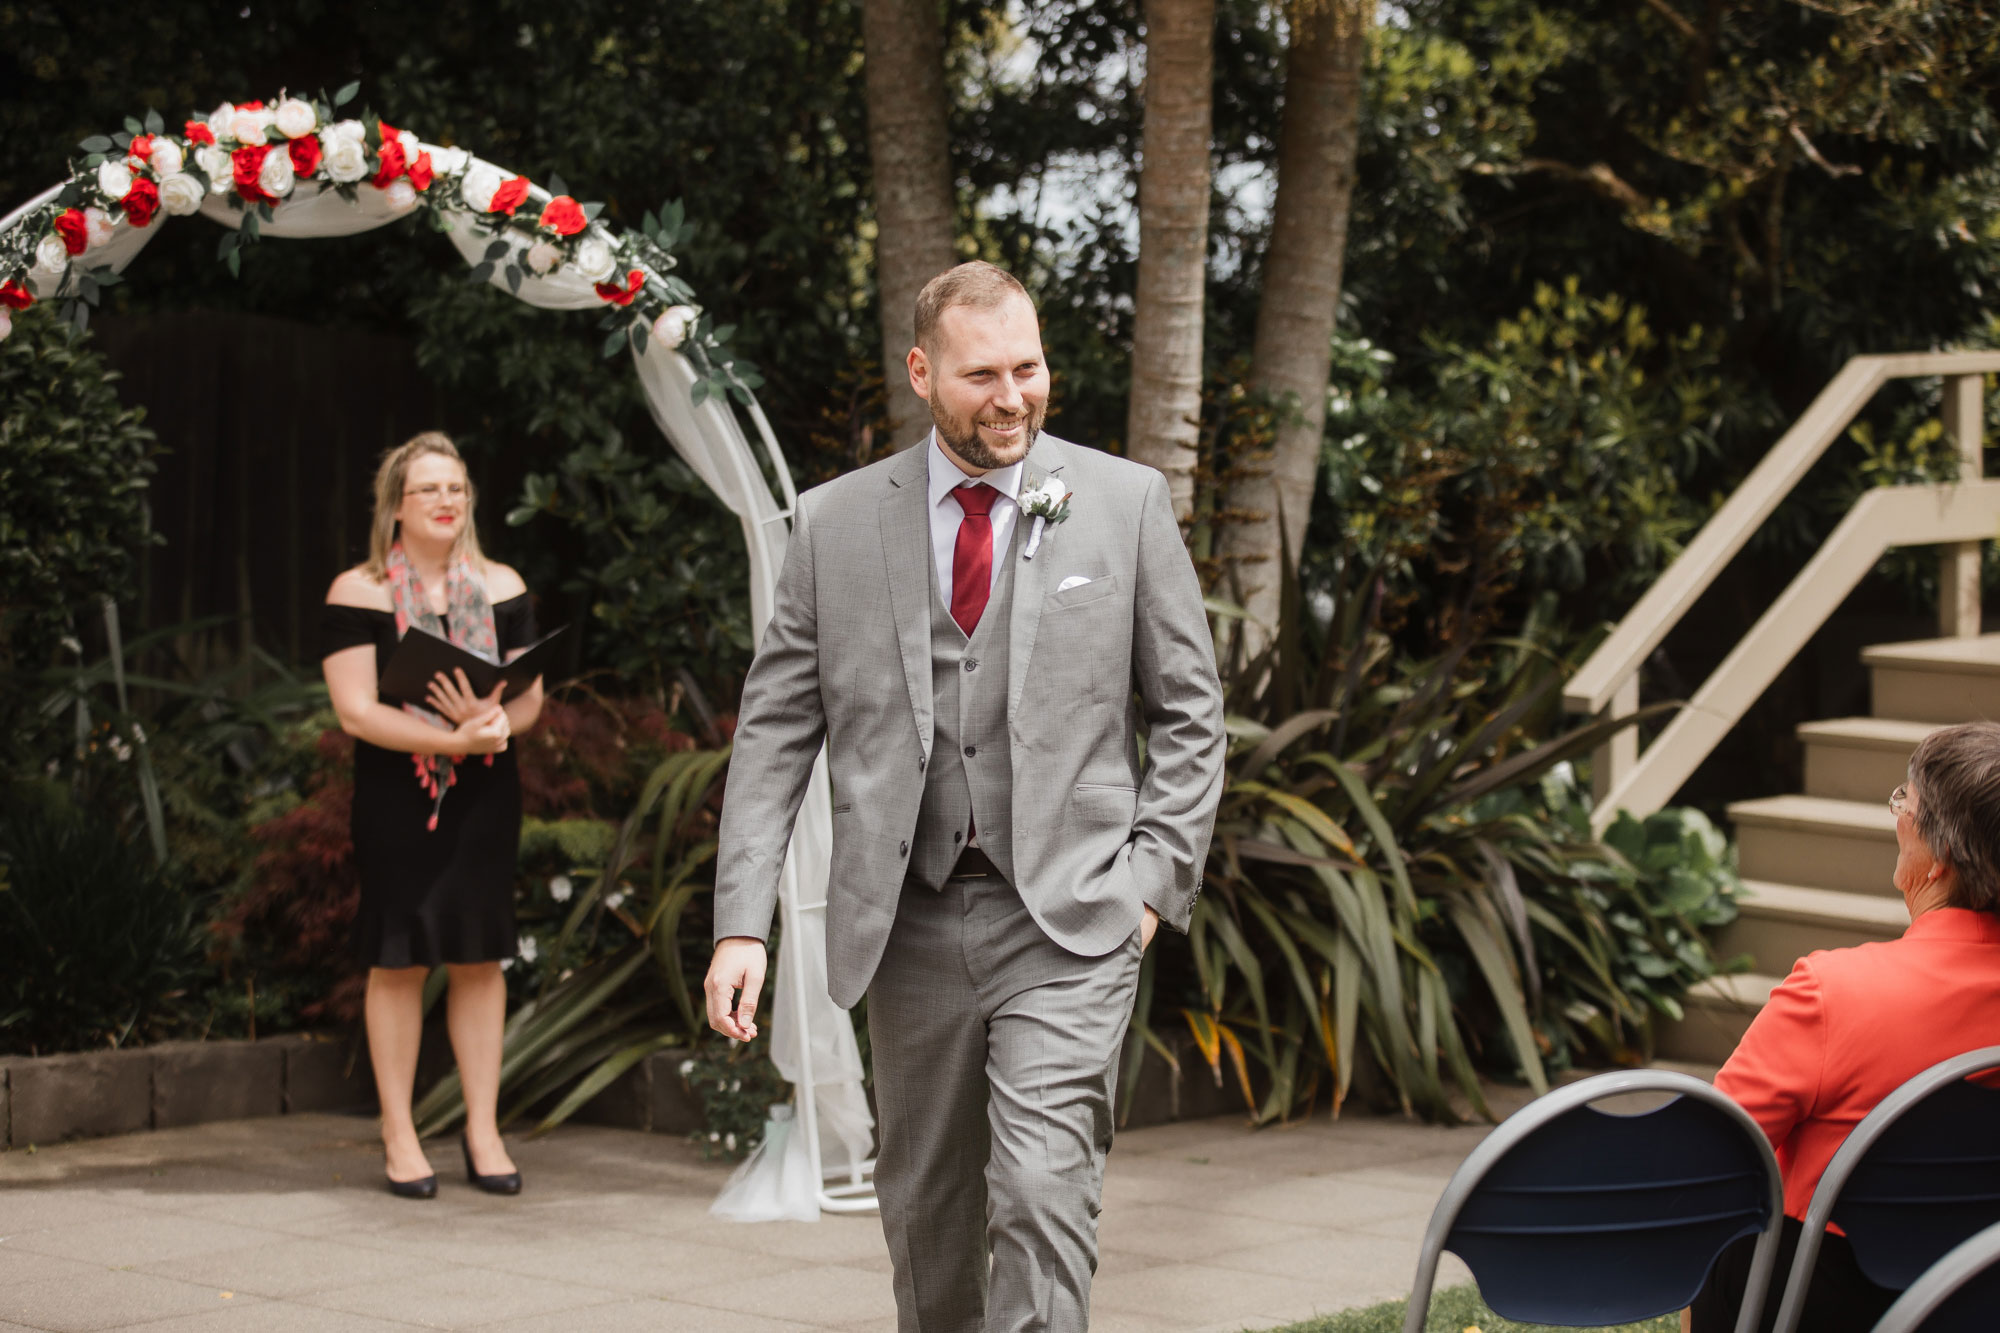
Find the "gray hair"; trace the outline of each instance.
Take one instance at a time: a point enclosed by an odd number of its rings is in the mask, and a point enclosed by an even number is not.
[[[1927,736],[1914,752],[1907,771],[1916,798],[1915,829],[1937,859],[1952,867],[1958,885],[1952,906],[1988,911],[2000,910],[2000,722],[1982,721],[1941,728]]]

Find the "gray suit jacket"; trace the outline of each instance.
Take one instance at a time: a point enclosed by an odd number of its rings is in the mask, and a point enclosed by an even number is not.
[[[1048,527],[1036,557],[1017,564],[1010,616],[1008,706],[1016,889],[1046,934],[1073,953],[1097,957],[1127,941],[1150,904],[1166,924],[1185,931],[1199,886],[1221,790],[1225,749],[1221,692],[1199,586],[1158,471],[1042,434],[1029,457],[1022,493],[1053,473],[1072,493],[1067,521]],[[930,637],[931,556],[925,447],[911,448],[801,495],[773,614],[745,683],[721,823],[714,903],[716,937],[768,937],[781,865],[818,749],[826,741],[835,804],[827,921],[829,992],[849,1008],[869,987],[896,915],[934,736]],[[1071,575],[1091,581],[1058,592]]]

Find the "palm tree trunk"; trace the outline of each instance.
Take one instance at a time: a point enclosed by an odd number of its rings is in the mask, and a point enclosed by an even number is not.
[[[875,247],[883,358],[890,422],[888,444],[898,449],[920,439],[931,423],[927,408],[910,389],[904,363],[914,340],[914,303],[924,283],[954,264],[954,184],[947,139],[949,106],[944,83],[943,41],[938,0],[863,0],[866,93],[877,228]]]
[[[1146,0],[1146,77],[1139,203],[1140,233],[1127,456],[1160,469],[1168,479],[1175,513],[1185,521],[1191,512],[1202,386],[1206,249],[1212,175],[1211,142],[1215,0]]]
[[[1280,413],[1270,465],[1246,470],[1231,484],[1225,504],[1244,518],[1220,530],[1222,553],[1252,621],[1245,626],[1247,644],[1254,652],[1278,620],[1283,557],[1296,565],[1303,549],[1321,451],[1331,360],[1331,341],[1340,291],[1358,141],[1362,75],[1374,0],[1294,0],[1280,136],[1278,185],[1253,350],[1251,385],[1278,404]]]

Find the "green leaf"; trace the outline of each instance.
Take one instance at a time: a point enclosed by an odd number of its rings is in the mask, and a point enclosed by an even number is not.
[[[358,94],[360,84],[358,80],[342,86],[334,95],[332,101],[336,108],[344,106]]]
[[[94,135],[81,141],[78,146],[81,151],[88,154],[106,154],[114,147],[113,142],[109,137],[102,135]]]
[[[144,127],[146,134],[159,135],[165,133],[165,124],[161,115],[155,110],[149,108],[145,114]]]
[[[603,345],[602,354],[607,360],[616,356],[628,345],[628,333],[622,328],[611,333]]]
[[[491,263],[506,257],[513,248],[510,242],[504,239],[497,239],[490,243],[483,255],[483,261]]]
[[[492,277],[495,271],[495,265],[491,262],[481,262],[473,267],[468,274],[468,282],[473,285],[479,285],[487,283]]]

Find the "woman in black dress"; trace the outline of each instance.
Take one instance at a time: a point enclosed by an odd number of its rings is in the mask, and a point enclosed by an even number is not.
[[[448,1027],[464,1090],[466,1125],[462,1143],[469,1178],[489,1192],[517,1193],[521,1182],[496,1125],[506,994],[500,963],[517,953],[513,896],[521,817],[520,779],[508,738],[533,726],[542,708],[542,682],[506,701],[474,695],[463,675],[436,677],[426,700],[384,699],[376,684],[400,637],[414,624],[497,660],[534,642],[537,630],[525,585],[513,568],[482,558],[474,525],[474,493],[460,455],[448,436],[430,431],[387,453],[378,469],[369,561],[334,580],[324,610],[323,671],[342,729],[356,739],[352,826],[361,893],[354,947],[369,972],[365,1011],[390,1187],[397,1195],[431,1198],[437,1183],[413,1126],[412,1097],[422,1024],[421,999],[429,969],[442,963],[449,971]]]

